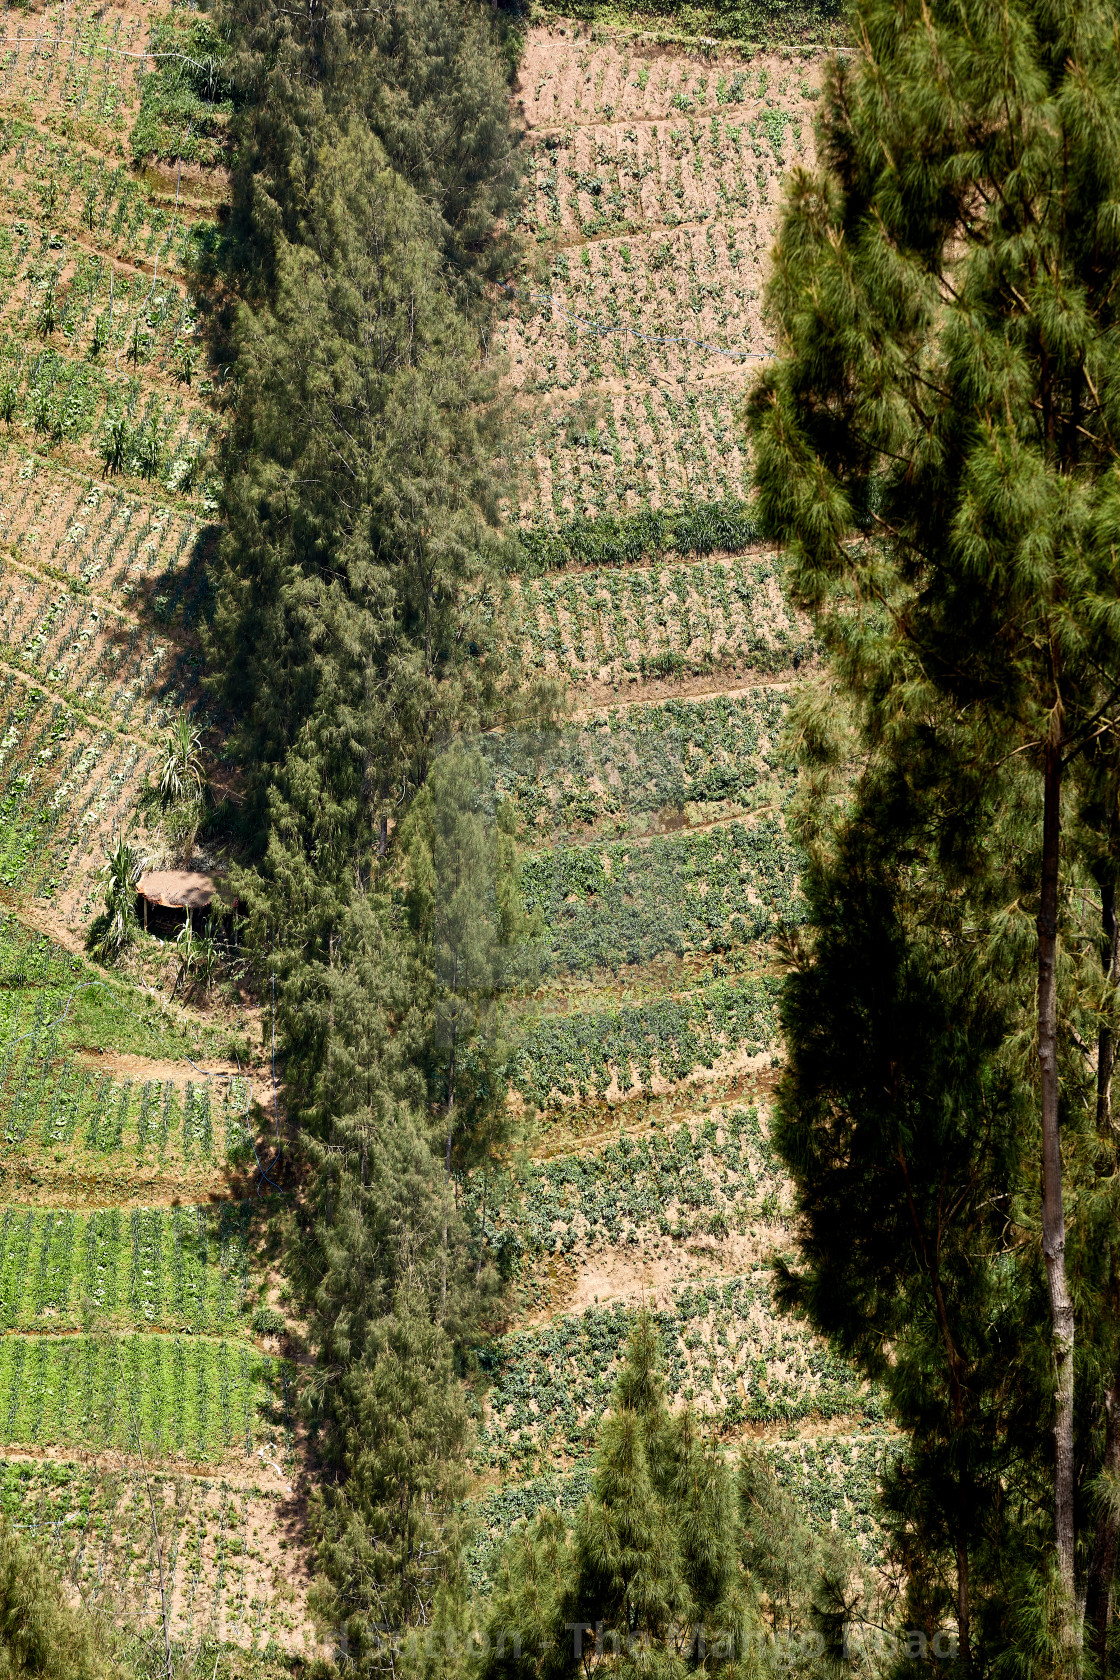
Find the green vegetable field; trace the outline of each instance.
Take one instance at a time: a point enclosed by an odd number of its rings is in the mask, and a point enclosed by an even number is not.
[[[509,1292],[486,1345],[472,1351],[468,1575],[484,1591],[509,1528],[544,1502],[570,1512],[588,1491],[593,1445],[629,1330],[644,1308],[659,1331],[671,1404],[691,1404],[722,1453],[760,1452],[806,1512],[847,1532],[876,1560],[875,1469],[894,1448],[878,1395],[776,1303],[771,1259],[792,1244],[788,1193],[769,1140],[781,1054],[781,951],[804,920],[799,857],[785,822],[798,783],[785,732],[796,689],[820,653],[752,513],[741,403],[750,372],[775,349],[761,301],[784,175],[811,155],[822,52],[838,29],[828,8],[655,6],[657,30],[632,5],[573,0],[574,19],[549,3],[524,24],[512,92],[527,164],[490,342],[512,424],[502,447],[510,565],[508,645],[514,676],[560,695],[554,728],[530,714],[481,736],[487,812],[512,814],[533,939],[501,1031],[513,1137],[500,1162],[466,1172],[455,1190],[471,1231],[500,1257]],[[269,1000],[232,985],[220,1008],[187,997],[170,946],[149,938],[128,973],[101,969],[84,954],[85,932],[104,899],[105,849],[127,831],[157,861],[165,847],[157,789],[168,730],[182,716],[205,735],[223,812],[241,809],[204,663],[221,522],[218,456],[230,407],[229,371],[208,352],[205,276],[221,259],[234,88],[224,42],[206,13],[169,0],[49,3],[8,12],[0,58],[0,1472],[0,1508],[93,1601],[152,1630],[161,1626],[159,1531],[170,1628],[187,1651],[215,1641],[231,1674],[275,1674],[329,1650],[307,1607],[314,1462],[300,1390],[312,1361],[278,1262],[290,1202],[268,1174],[283,1137],[283,1091],[272,1084]]]

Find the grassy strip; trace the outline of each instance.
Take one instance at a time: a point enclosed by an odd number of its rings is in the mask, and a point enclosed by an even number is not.
[[[232,1449],[248,1453],[269,1431],[261,1413],[280,1384],[278,1362],[264,1358],[243,1342],[162,1336],[74,1336],[58,1337],[9,1335],[0,1340],[0,1441],[10,1444],[68,1446],[135,1452],[138,1428],[146,1451],[158,1456],[208,1457]],[[273,1417],[273,1436],[284,1420]]]
[[[27,928],[11,913],[0,918],[0,1047],[0,1090],[0,1111],[21,1083],[16,1069],[22,1067],[25,1084],[35,1064],[44,1080],[66,1049],[90,1047],[163,1059],[204,1058],[224,1051],[224,1034],[201,1027],[184,1015],[163,1006],[151,994],[116,978],[109,979],[104,971],[42,934]],[[17,1046],[11,1041],[24,1034],[30,1035]]]
[[[724,1051],[742,1049],[752,1055],[777,1044],[779,979],[770,976],[753,980],[719,981],[685,996],[660,998],[646,1003],[543,1019],[531,1030],[515,1052],[511,1072],[512,1082],[529,1101],[544,1106],[558,1094],[584,1097],[607,1090],[616,1071],[620,1087],[628,1089],[636,1078],[648,1091],[655,1076],[678,1081],[700,1066],[710,1068]]]
[[[620,27],[650,31],[667,40],[698,37],[753,45],[842,44],[847,35],[844,10],[837,0],[706,0],[591,0],[535,0],[536,15],[576,19],[601,27]]]
[[[675,509],[655,509],[647,507],[630,514],[592,519],[578,518],[557,529],[545,526],[526,528],[517,533],[522,574],[532,576],[573,565],[613,568],[673,553],[684,556],[721,552],[740,553],[759,538],[758,526],[744,501],[734,499],[720,502],[699,502]]]

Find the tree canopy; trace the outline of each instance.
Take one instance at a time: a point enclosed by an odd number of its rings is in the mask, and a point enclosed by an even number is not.
[[[1110,1454],[1118,1350],[1113,1274],[1115,1142],[1092,1097],[1099,1067],[1107,1107],[1114,959],[1085,912],[1088,892],[1108,929],[1116,871],[1114,706],[1120,691],[1117,275],[1120,258],[1120,109],[1114,9],[1105,5],[957,5],[861,0],[854,12],[857,49],[830,69],[818,137],[819,168],[792,173],[767,301],[781,351],[753,389],[749,417],[763,520],[789,547],[789,581],[828,645],[830,687],[801,706],[800,730],[809,777],[802,819],[816,932],[797,960],[785,1003],[791,1055],[780,1140],[806,1214],[807,1262],[788,1290],[888,1384],[915,1443],[896,1495],[915,1591],[954,1593],[966,1661],[987,1664],[1019,1638],[1017,1616],[1055,1566],[1058,1649],[1074,1660],[1084,1597],[1100,1655],[1111,1585],[1099,1573],[1116,1536],[1089,1493]],[[1050,1479],[1051,1542],[1038,1519],[1042,1478]]]

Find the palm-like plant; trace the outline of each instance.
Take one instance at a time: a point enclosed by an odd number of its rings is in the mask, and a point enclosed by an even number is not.
[[[141,871],[140,855],[122,835],[118,835],[111,845],[106,848],[106,863],[101,873],[106,889],[105,908],[91,930],[90,948],[93,955],[104,963],[114,962],[133,939],[137,928],[136,887]]]
[[[195,934],[190,914],[176,938],[176,947],[179,957],[179,970],[173,989],[173,995],[183,984],[185,991],[200,990],[204,996],[209,994],[216,981],[221,962],[222,952],[217,936],[217,923],[208,916],[202,934]]]
[[[180,713],[166,738],[159,785],[159,790],[164,802],[169,804],[190,797],[197,797],[201,791],[203,780],[200,734],[186,715]]]

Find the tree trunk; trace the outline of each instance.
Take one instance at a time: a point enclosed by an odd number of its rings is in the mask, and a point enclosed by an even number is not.
[[[1091,1649],[1100,1674],[1104,1672],[1105,1650],[1112,1606],[1112,1584],[1115,1574],[1120,1533],[1120,1515],[1111,1499],[1101,1513],[1094,1539],[1088,1574],[1085,1620]],[[1106,1475],[1116,1477],[1120,1472],[1120,1376],[1105,1393],[1106,1433],[1102,1469]]]
[[[958,1540],[957,1545],[958,1608],[957,1612],[958,1626],[958,1655],[965,1673],[971,1672],[972,1664],[968,1562],[967,1550],[963,1540]]]
[[[1042,1244],[1049,1292],[1055,1360],[1054,1467],[1055,1538],[1061,1592],[1061,1634],[1064,1645],[1072,1647],[1076,1639],[1073,1421],[1074,1417],[1074,1311],[1066,1275],[1057,1057],[1056,951],[1060,839],[1061,751],[1059,719],[1055,712],[1045,750],[1043,847],[1038,935],[1038,1049],[1041,1079],[1042,1159]]]
[[[453,1026],[449,1066],[449,1076],[445,1165],[441,1259],[441,1317],[446,1313],[448,1245],[448,1203],[453,1126],[455,1062],[455,1030]]]
[[[1100,1134],[1108,1133],[1111,1123],[1112,1080],[1115,1058],[1115,1039],[1107,1018],[1099,1033],[1097,1087],[1097,1127]],[[1103,942],[1102,963],[1109,984],[1115,985],[1120,969],[1120,926],[1116,914],[1115,883],[1111,880],[1104,883],[1101,889]]]
[[[1099,1672],[1103,1673],[1108,1630],[1111,1622],[1112,1592],[1120,1534],[1120,1514],[1109,1501],[1099,1515],[1088,1569],[1085,1618],[1090,1647]],[[1099,1032],[1097,1090],[1097,1128],[1102,1138],[1111,1135],[1111,1103],[1116,1041],[1107,1016]],[[1102,925],[1102,967],[1108,982],[1114,986],[1120,975],[1120,925],[1116,916],[1115,881],[1107,880],[1101,887]],[[1115,1372],[1104,1396],[1105,1434],[1102,1471],[1113,1478],[1120,1474],[1120,1371]],[[1111,1294],[1115,1313],[1118,1288],[1114,1270]]]

